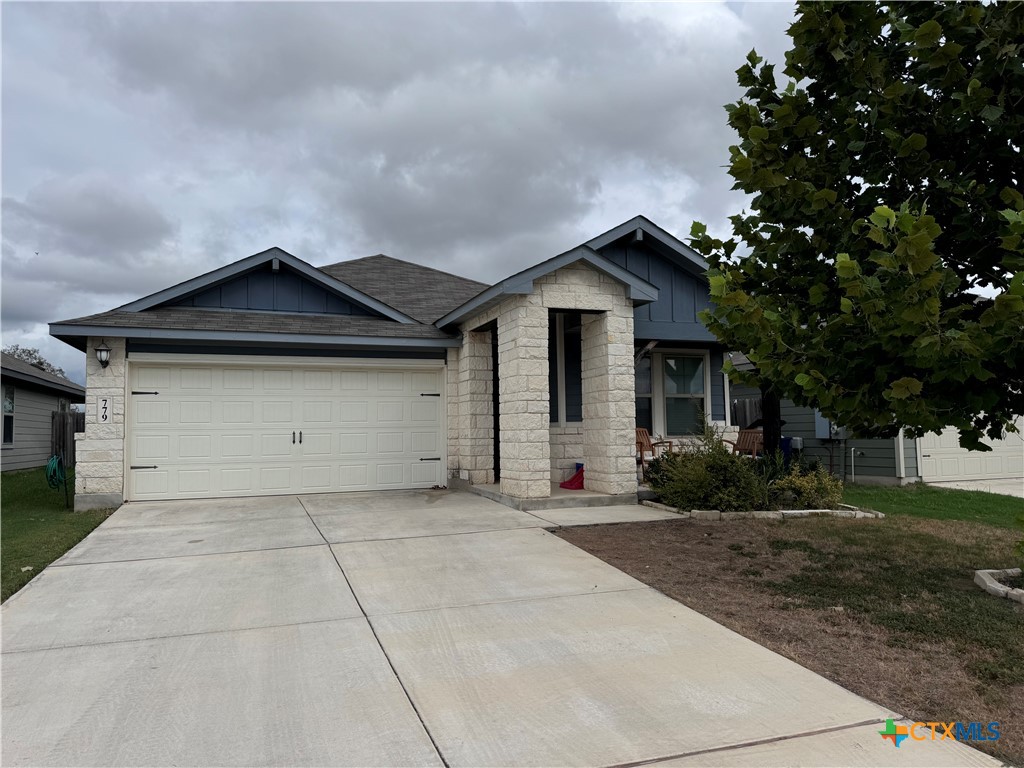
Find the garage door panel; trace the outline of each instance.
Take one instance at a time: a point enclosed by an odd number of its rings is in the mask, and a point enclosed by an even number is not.
[[[366,455],[368,448],[368,433],[361,433],[345,432],[340,435],[340,446],[339,453],[345,455]]]
[[[177,457],[183,459],[198,459],[209,460],[213,458],[213,452],[212,448],[213,440],[212,435],[206,434],[204,435],[179,435],[177,439],[178,445]]]
[[[437,431],[416,431],[410,433],[410,451],[416,454],[424,454],[428,453],[435,454],[440,450],[439,439],[439,435]]]
[[[213,490],[212,481],[212,472],[207,468],[201,468],[189,469],[179,468],[176,472],[176,487],[184,494],[205,494],[209,493]]]
[[[360,401],[355,402],[344,402],[339,404],[339,409],[340,415],[339,419],[342,424],[365,424],[369,423],[369,403]]]
[[[302,422],[307,423],[329,423],[333,421],[333,403],[329,400],[317,400],[313,401],[307,400],[301,403]]]
[[[392,423],[403,422],[405,419],[405,403],[401,401],[385,401],[377,403],[376,415],[378,423]]]
[[[422,424],[426,423],[435,424],[439,422],[440,408],[437,398],[425,398],[422,400],[411,403],[410,416],[412,421]]]
[[[309,457],[313,458],[333,455],[334,451],[332,445],[334,436],[332,432],[313,432],[306,429],[303,434],[302,448],[301,453],[303,457]]]
[[[342,464],[339,468],[339,486],[340,490],[362,490],[370,487],[368,483],[368,466],[364,463],[358,464]]]
[[[263,385],[264,389],[269,391],[278,390],[283,390],[291,392],[293,388],[293,376],[291,370],[285,370],[269,369],[263,371]]]
[[[334,383],[334,372],[330,371],[308,371],[303,371],[303,383],[304,389],[308,392],[316,392],[333,389]]]
[[[129,416],[131,464],[154,465],[158,469],[130,470],[129,499],[150,499],[371,490],[381,488],[429,487],[443,482],[443,461],[419,461],[443,457],[443,404],[439,397],[420,397],[424,394],[438,394],[443,381],[440,371],[362,368],[292,368],[191,364],[181,367],[141,362],[132,364],[132,390],[159,393],[132,396]]]
[[[401,372],[379,372],[377,375],[377,391],[393,393],[398,392],[403,392],[405,388],[405,374]]]
[[[207,425],[211,423],[213,414],[213,405],[211,401],[206,400],[204,401],[182,401],[178,403],[178,421],[182,424],[202,424]]]
[[[293,468],[288,466],[279,466],[275,467],[261,467],[259,471],[260,487],[260,491],[266,493],[271,493],[275,492],[284,493],[290,492],[294,485],[292,476]]]
[[[188,391],[195,390],[210,391],[213,386],[213,371],[208,368],[183,368],[178,370],[179,378],[178,385],[180,389]]]

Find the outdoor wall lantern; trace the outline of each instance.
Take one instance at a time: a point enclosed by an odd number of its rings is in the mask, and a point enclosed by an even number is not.
[[[105,368],[109,365],[111,349],[103,341],[95,350],[96,356],[102,368]]]

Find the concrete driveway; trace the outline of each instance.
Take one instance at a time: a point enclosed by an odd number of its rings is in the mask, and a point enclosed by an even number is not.
[[[1014,496],[1018,498],[1024,498],[1024,478],[1005,478],[1003,479],[996,479],[965,481],[943,481],[931,482],[927,484],[936,487],[985,492],[1003,495]]]
[[[896,749],[876,733],[892,713],[739,636],[545,531],[554,521],[514,510],[469,494],[428,491],[127,505],[3,606],[3,764],[8,765],[273,765],[623,766],[650,761],[665,765],[999,765],[975,750],[950,742],[915,742]],[[643,507],[595,508],[594,521],[629,520],[663,516]],[[572,522],[587,522],[587,513],[550,512]]]

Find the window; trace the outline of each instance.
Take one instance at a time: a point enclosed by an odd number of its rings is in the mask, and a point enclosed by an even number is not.
[[[549,311],[549,392],[550,422],[554,424],[577,423],[582,421],[582,345],[581,341],[582,317],[581,312],[561,312]]]
[[[650,432],[654,432],[653,419],[652,359],[649,355],[645,355],[636,363],[635,374],[636,420],[637,428],[645,428]]]
[[[666,433],[670,435],[683,435],[694,434],[700,429],[701,419],[705,406],[705,377],[703,357],[673,356],[665,355],[663,359]]]
[[[15,387],[8,385],[3,386],[3,410],[2,443],[5,445],[12,445],[14,441]]]
[[[711,386],[709,375],[711,354],[700,351],[678,350],[656,350],[637,359],[635,366],[636,427],[648,429],[653,436],[680,437],[696,434],[700,428],[702,413],[711,418],[710,390]]]

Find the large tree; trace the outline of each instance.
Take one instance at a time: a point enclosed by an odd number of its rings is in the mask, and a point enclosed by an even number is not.
[[[704,321],[728,347],[746,352],[757,367],[757,383],[814,408],[858,434],[888,436],[904,426],[914,436],[955,425],[965,446],[978,447],[981,437],[997,437],[1024,409],[1024,164],[1024,3],[799,3],[784,73],[789,80],[780,88],[773,66],[752,52],[737,73],[746,95],[725,110],[741,141],[731,149],[730,172],[737,188],[751,195],[750,210],[732,217],[733,237],[723,240],[709,236],[703,224],[694,224],[691,243],[710,258],[713,304]]]

